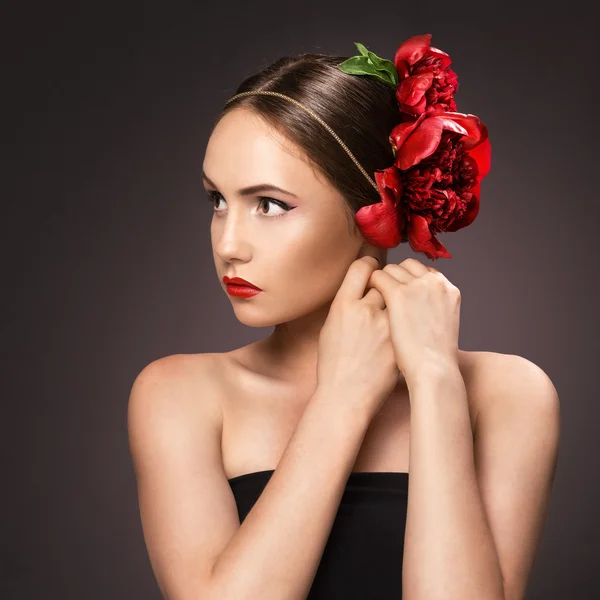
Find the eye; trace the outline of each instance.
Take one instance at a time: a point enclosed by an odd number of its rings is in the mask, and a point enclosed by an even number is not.
[[[263,212],[260,214],[269,214],[274,217],[277,216],[282,216],[286,212],[290,210],[290,207],[284,203],[267,197],[260,197],[258,203],[259,208],[262,207],[271,205],[280,209],[282,211],[273,213],[272,210],[267,213]]]
[[[209,202],[213,204],[213,208],[215,208],[215,212],[217,212],[216,208],[214,206],[214,202],[218,200],[220,195],[218,192],[214,191],[207,191],[207,198]]]
[[[258,208],[271,205],[282,209],[282,212],[273,212],[272,210],[260,211],[263,216],[276,217],[283,216],[285,213],[294,208],[281,201],[266,197],[259,197],[257,204]],[[208,201],[213,203],[214,213],[223,212],[222,209],[217,209],[214,205],[215,202],[219,202],[223,197],[218,191],[208,191],[207,193]]]

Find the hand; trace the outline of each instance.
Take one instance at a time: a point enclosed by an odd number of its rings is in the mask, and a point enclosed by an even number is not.
[[[343,407],[365,412],[370,421],[396,386],[400,373],[397,366],[390,336],[389,320],[383,297],[375,288],[365,293],[365,287],[378,263],[373,256],[363,256],[351,264],[330,308],[327,318],[320,332],[318,346],[317,386],[331,391],[331,397]]]
[[[461,297],[459,289],[451,283],[439,270],[425,265],[416,259],[409,258],[398,264],[387,264],[384,268],[373,272],[367,285],[377,288],[383,297],[389,314],[391,338],[397,364],[408,383],[424,370],[458,366],[458,341]]]

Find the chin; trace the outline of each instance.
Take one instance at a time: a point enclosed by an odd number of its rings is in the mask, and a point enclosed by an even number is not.
[[[253,302],[254,298],[250,299],[242,300],[233,299],[232,304],[233,310],[238,321],[246,326],[258,328],[265,327],[271,327],[290,322],[309,316],[318,311],[327,310],[331,303],[332,298],[323,299],[316,297],[299,299],[298,304],[290,306],[289,302],[290,298],[290,293],[286,294],[287,302],[271,303],[268,306],[267,303]]]
[[[273,319],[268,318],[265,316],[260,316],[252,317],[245,315],[242,316],[236,313],[237,320],[242,324],[246,326],[256,328],[260,328],[271,327],[277,324]]]
[[[233,299],[232,306],[235,316],[240,323],[249,327],[260,328],[273,326],[283,321],[283,317],[281,313],[268,308],[262,307],[253,303],[253,299]]]

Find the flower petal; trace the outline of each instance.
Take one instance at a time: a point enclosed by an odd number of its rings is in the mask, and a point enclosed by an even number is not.
[[[397,207],[403,194],[403,183],[399,172],[393,165],[380,172],[379,171],[375,173],[376,182],[377,182],[380,193],[384,195],[385,200],[391,201],[395,208]]]
[[[408,226],[408,240],[412,249],[417,252],[424,252],[430,259],[434,260],[441,257],[448,258],[452,258],[452,256],[443,245],[431,232],[427,220],[420,215],[412,212]]]
[[[427,53],[429,56],[433,56],[441,60],[440,68],[443,69],[450,65],[452,61],[449,55],[443,51],[437,48],[431,46]]]
[[[488,173],[491,167],[491,145],[488,137],[485,140],[473,148],[468,152],[469,156],[475,160],[477,164],[479,173],[478,176],[478,180],[483,179]]]
[[[431,71],[416,75],[408,77],[401,82],[396,91],[396,97],[400,105],[405,104],[411,106],[417,105],[423,98],[426,91],[430,88],[435,74]]]
[[[390,134],[389,139],[391,144],[395,151],[404,144],[405,141],[421,122],[428,116],[424,113],[415,120],[411,120],[405,121],[395,126]]]
[[[402,43],[396,51],[394,61],[396,68],[400,61],[404,60],[411,66],[423,57],[430,47],[431,34],[420,34],[412,37]]]
[[[397,150],[395,160],[395,165],[404,171],[435,152],[439,144],[443,130],[448,130],[466,135],[468,131],[459,124],[446,116],[455,113],[439,112],[433,112],[426,115],[426,118],[421,121],[416,122],[417,126],[410,130],[407,137],[403,131],[400,140],[401,144],[397,146]]]
[[[395,247],[403,240],[401,235],[404,224],[402,209],[400,202],[403,192],[403,185],[398,171],[395,166],[374,173],[382,201],[363,207],[355,213],[354,218],[362,234],[366,241],[378,247],[389,248]]]
[[[399,60],[395,65],[398,75],[398,80],[401,81],[410,75],[410,67],[405,60]]]
[[[480,203],[480,180],[477,180],[476,184],[469,190],[473,195],[471,200],[467,206],[466,210],[462,217],[453,222],[451,225],[445,227],[445,231],[453,232],[465,227],[472,223],[478,214]]]
[[[487,128],[476,115],[457,112],[446,111],[442,114],[447,118],[462,126],[466,130],[467,134],[462,139],[465,150],[468,150],[483,142],[488,136]]]

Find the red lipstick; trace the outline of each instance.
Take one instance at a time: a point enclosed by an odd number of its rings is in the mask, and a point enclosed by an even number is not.
[[[262,291],[260,288],[241,278],[237,277],[230,278],[224,275],[223,281],[226,285],[227,292],[231,295],[241,297],[248,298],[258,294]]]

